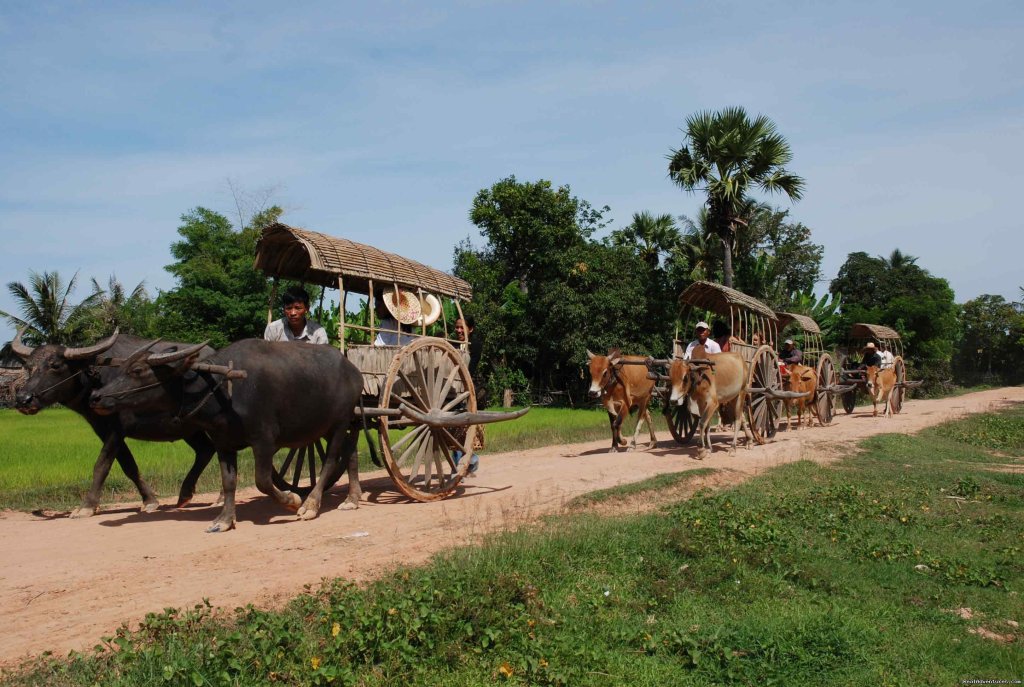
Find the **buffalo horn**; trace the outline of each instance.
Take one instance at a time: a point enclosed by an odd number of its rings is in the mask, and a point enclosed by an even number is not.
[[[198,344],[175,351],[150,355],[147,359],[148,364],[152,366],[172,363],[186,358],[199,352],[209,343],[205,341]]]
[[[115,328],[113,334],[109,337],[97,343],[92,346],[80,348],[66,348],[63,355],[66,359],[77,360],[89,358],[104,352],[111,348],[114,344],[119,334],[119,330]]]
[[[150,349],[162,340],[160,337],[143,345],[139,348],[131,353],[121,364],[127,366],[138,360],[138,359],[147,354]]]
[[[588,359],[592,359],[591,360],[595,357],[597,357],[588,349],[586,350],[588,358]]]
[[[35,348],[29,347],[22,343],[22,335],[26,327],[23,327],[18,330],[15,338],[11,343],[12,351],[18,356],[22,358],[28,358],[33,352]]]

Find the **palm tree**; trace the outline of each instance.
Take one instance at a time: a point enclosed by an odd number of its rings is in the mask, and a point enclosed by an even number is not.
[[[791,161],[792,155],[788,142],[776,129],[775,124],[763,114],[751,121],[743,107],[730,107],[717,112],[700,112],[688,118],[684,145],[670,154],[668,168],[670,179],[689,192],[706,192],[710,230],[720,238],[723,244],[724,280],[726,286],[733,286],[732,252],[737,232],[745,225],[744,208],[749,205],[748,192],[753,186],[767,193],[783,192],[796,201],[802,196],[805,180],[788,172],[784,166]]]
[[[93,289],[95,324],[98,331],[93,333],[97,336],[108,335],[116,329],[126,332],[139,334],[141,308],[150,301],[143,280],[129,294],[114,274],[108,279],[108,286],[105,290],[94,277],[91,281]]]
[[[613,245],[634,247],[640,258],[652,268],[657,268],[663,254],[669,254],[680,241],[680,234],[671,215],[663,214],[656,217],[647,211],[634,213],[632,223],[623,228],[612,233],[610,238]]]
[[[712,242],[711,233],[707,231],[708,213],[706,207],[701,207],[698,213],[696,221],[686,216],[679,216],[684,229],[681,239],[674,252],[672,257],[674,261],[685,266],[685,275],[688,281],[709,280],[715,272],[719,261],[715,246]]]
[[[68,301],[77,283],[77,272],[66,285],[57,272],[44,272],[40,274],[30,270],[28,287],[19,282],[9,282],[7,288],[21,309],[22,317],[18,317],[2,311],[0,313],[13,327],[25,329],[26,340],[32,345],[47,343],[70,345],[82,343],[93,320],[97,294],[91,295],[77,305],[73,305]]]
[[[879,256],[890,270],[899,270],[916,264],[918,258],[902,252],[898,248],[893,250],[888,258]]]

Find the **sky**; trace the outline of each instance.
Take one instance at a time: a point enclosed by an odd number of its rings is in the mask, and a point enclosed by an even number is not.
[[[897,247],[952,285],[959,303],[987,292],[1019,300],[1024,237],[1014,199],[1024,178],[1024,2],[652,2],[214,2],[6,2],[0,12],[0,283],[27,282],[30,270],[80,276],[76,298],[87,296],[91,277],[104,284],[112,274],[130,288],[143,280],[152,295],[175,285],[166,267],[181,215],[200,205],[235,217],[234,190],[285,207],[284,222],[361,242],[448,270],[456,242],[480,236],[467,217],[475,194],[510,174],[523,181],[548,180],[597,207],[610,206],[608,231],[628,224],[635,212],[694,216],[703,199],[678,188],[667,178],[667,154],[682,145],[688,115],[735,105],[771,117],[794,151],[789,170],[807,180],[804,199],[762,198],[790,210],[825,248],[821,293],[853,250],[886,256]],[[2,288],[0,310],[16,311],[14,300]],[[0,322],[0,342],[13,337],[13,328]]]

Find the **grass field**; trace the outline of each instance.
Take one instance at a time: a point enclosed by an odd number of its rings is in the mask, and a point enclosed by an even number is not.
[[[777,468],[736,488],[668,505],[651,515],[598,518],[587,512],[551,518],[532,528],[495,535],[483,546],[459,549],[421,568],[402,569],[362,589],[337,580],[295,599],[283,613],[246,608],[217,615],[205,607],[151,615],[139,630],[123,629],[92,653],[62,658],[45,657],[3,677],[11,685],[268,684],[307,685],[746,685],[835,685],[908,687],[961,684],[966,680],[1016,680],[1024,678],[1024,603],[1024,475],[1000,468],[1024,457],[1024,408],[997,415],[976,416],[914,435],[884,435],[862,442],[863,451],[827,468],[806,461]],[[664,487],[664,477],[646,486]]]
[[[0,508],[65,510],[76,506],[91,482],[93,464],[100,450],[101,442],[82,419],[67,409],[47,409],[35,416],[24,416],[12,410],[0,410]],[[595,439],[610,439],[607,416],[602,409],[585,410],[535,408],[524,417],[512,422],[491,424],[486,427],[487,447],[483,454]],[[128,440],[144,477],[163,499],[176,498],[181,480],[193,462],[193,452],[184,442],[159,443]],[[106,482],[103,503],[139,501],[136,489],[115,464]],[[251,452],[245,450],[239,457],[239,486],[252,486],[254,478]],[[201,478],[199,492],[217,492],[221,485],[215,458]],[[372,468],[364,437],[360,436],[360,451],[364,468]],[[656,428],[665,429],[663,418],[655,412]],[[626,423],[631,432],[636,416]]]

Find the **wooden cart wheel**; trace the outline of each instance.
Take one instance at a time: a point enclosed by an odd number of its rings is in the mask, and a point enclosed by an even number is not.
[[[779,418],[784,409],[782,400],[774,400],[762,391],[758,393],[747,394],[746,403],[747,416],[751,431],[757,444],[763,444],[777,433]],[[781,391],[783,386],[777,355],[773,349],[767,346],[761,346],[754,354],[748,373],[747,388]]]
[[[699,421],[699,417],[692,414],[689,409],[688,403],[680,405],[669,403],[665,406],[664,412],[671,435],[678,444],[686,444],[690,442],[696,431]]]
[[[385,465],[397,488],[409,498],[425,502],[444,498],[453,492],[461,480],[452,452],[458,450],[463,451],[466,469],[469,464],[477,429],[474,425],[455,428],[430,427],[405,418],[381,417],[379,423],[379,439]],[[392,361],[380,397],[380,407],[396,407],[402,403],[424,414],[434,411],[456,411],[477,412],[475,390],[468,369],[459,352],[443,339],[421,338],[399,350]]]
[[[855,408],[858,390],[860,385],[858,380],[848,378],[845,372],[841,376],[841,383],[845,385],[853,382],[857,385],[852,389],[842,394],[842,403],[845,414],[851,414]]]
[[[831,424],[835,411],[835,396],[826,389],[837,384],[837,373],[831,356],[827,353],[823,353],[816,366],[817,380],[817,387],[814,401],[819,421],[823,425]]]
[[[278,451],[274,456],[272,477],[274,484],[279,490],[294,492],[304,499],[316,484],[326,455],[327,439],[321,439],[307,446]],[[325,491],[333,487],[344,471],[344,465],[325,487]]]
[[[894,369],[896,377],[896,386],[893,390],[890,400],[890,406],[892,414],[899,414],[901,411],[906,392],[906,388],[902,385],[906,380],[906,369],[904,361],[899,355],[894,360]]]

